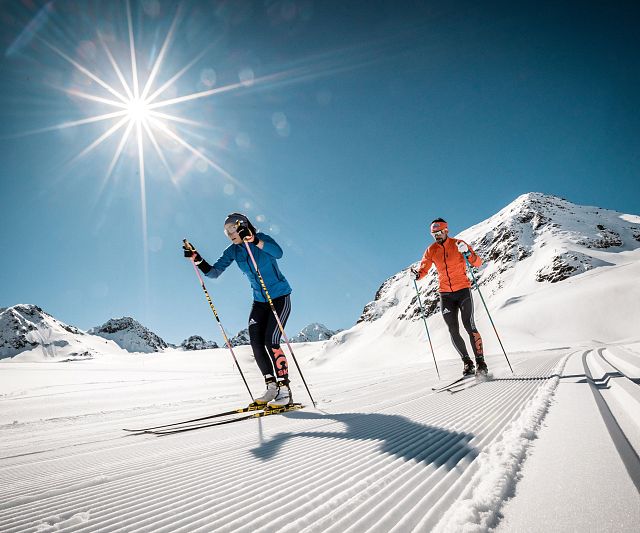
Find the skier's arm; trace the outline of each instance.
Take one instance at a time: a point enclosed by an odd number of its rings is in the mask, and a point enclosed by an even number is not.
[[[259,236],[260,242],[264,245],[260,247],[266,254],[270,255],[276,259],[280,259],[283,255],[283,251],[281,247],[276,243],[276,241],[269,236],[265,234],[260,233]]]
[[[430,252],[430,248],[427,248],[424,254],[418,269],[418,280],[423,278],[428,272],[432,265],[433,261],[432,256]]]
[[[226,248],[221,256],[210,268],[205,274],[208,277],[215,278],[219,277],[234,260],[234,245],[230,245],[230,246]]]

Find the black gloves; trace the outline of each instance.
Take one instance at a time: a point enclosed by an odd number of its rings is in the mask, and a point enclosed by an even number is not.
[[[192,260],[205,275],[210,271],[212,267],[202,258],[193,245],[185,239],[183,241],[183,246],[184,256]]]
[[[420,279],[420,275],[419,270],[415,269],[416,268],[411,268],[410,270],[412,275],[415,280],[419,280]]]
[[[250,231],[250,229],[246,226],[242,225],[238,227],[237,233],[243,241],[252,243],[255,245],[257,245],[259,241],[258,237]]]
[[[186,241],[183,241],[183,245],[184,257],[191,259],[197,264],[203,260],[202,258],[192,245]]]

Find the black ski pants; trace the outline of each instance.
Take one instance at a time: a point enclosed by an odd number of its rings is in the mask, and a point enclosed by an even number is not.
[[[257,364],[264,377],[274,376],[279,381],[288,382],[288,366],[287,359],[280,346],[281,332],[269,303],[265,302],[254,301],[250,315],[248,327],[251,347]],[[291,311],[291,304],[290,295],[285,295],[272,300],[281,322],[284,327]]]
[[[481,337],[475,325],[474,318],[474,309],[471,291],[468,287],[454,292],[444,293],[440,293],[440,303],[442,315],[447,326],[453,343],[456,350],[463,359],[469,358],[468,352],[463,339],[459,331],[459,323],[458,315],[460,314],[463,325],[469,336],[474,355],[476,359],[483,356],[483,346]]]

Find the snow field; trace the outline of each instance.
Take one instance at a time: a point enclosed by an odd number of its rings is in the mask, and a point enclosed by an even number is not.
[[[456,500],[465,499],[465,517],[483,526],[491,521],[504,491],[514,480],[525,449],[552,393],[556,368],[567,352],[529,354],[518,359],[514,378],[495,355],[489,359],[490,368],[497,368],[494,381],[480,383],[455,394],[430,391],[436,381],[431,370],[415,366],[397,373],[383,370],[347,373],[338,381],[316,369],[307,376],[321,407],[174,435],[121,435],[121,428],[149,421],[149,425],[204,415],[233,406],[228,399],[208,409],[191,397],[184,405],[184,417],[177,402],[168,418],[166,406],[139,413],[120,409],[103,414],[85,413],[84,417],[10,426],[12,442],[24,435],[29,439],[18,454],[8,457],[8,441],[3,441],[2,478],[7,481],[0,493],[0,528],[5,531],[282,531],[421,531],[435,527]],[[498,481],[496,489],[487,491],[477,480],[494,471]],[[458,365],[442,365],[447,378],[459,372]],[[296,399],[306,401],[301,384],[297,382]],[[82,430],[71,431],[81,421]],[[53,431],[56,439],[46,438]]]

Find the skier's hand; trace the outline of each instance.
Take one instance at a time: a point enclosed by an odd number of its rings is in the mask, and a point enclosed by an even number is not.
[[[240,226],[237,231],[237,232],[241,239],[245,242],[253,243],[254,245],[258,245],[259,240],[249,229],[247,226]]]
[[[200,264],[203,260],[199,253],[197,251],[194,246],[185,239],[183,241],[183,246],[184,256],[189,259],[193,260],[196,265]]]
[[[469,248],[467,244],[466,243],[462,241],[458,241],[457,243],[457,247],[458,251],[462,254],[465,254],[469,252]]]
[[[420,271],[412,267],[410,270],[411,274],[416,281],[420,279]]]
[[[193,245],[184,238],[183,243],[184,256],[192,260],[197,267],[206,275],[213,267],[207,263],[207,261],[202,258]]]

